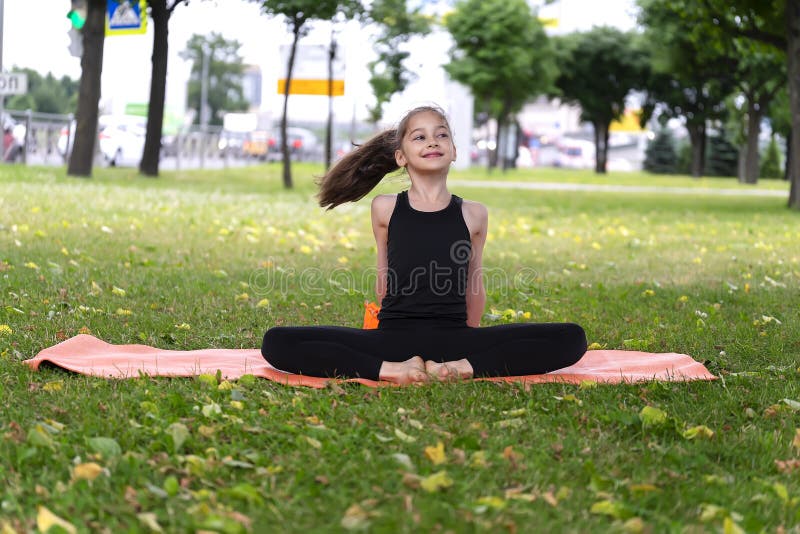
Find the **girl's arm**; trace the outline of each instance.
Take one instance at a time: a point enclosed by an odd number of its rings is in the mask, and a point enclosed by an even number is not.
[[[376,289],[377,304],[380,306],[386,293],[386,288],[388,268],[388,224],[391,213],[394,207],[395,195],[379,195],[374,197],[371,206],[371,216],[373,232],[376,241],[377,253],[377,268]]]
[[[485,289],[483,284],[482,267],[482,256],[488,229],[488,211],[484,205],[476,202],[470,202],[467,206],[467,216],[466,221],[471,233],[471,254],[468,268],[466,301],[467,305],[467,325],[471,327],[478,327],[484,311],[486,299]]]

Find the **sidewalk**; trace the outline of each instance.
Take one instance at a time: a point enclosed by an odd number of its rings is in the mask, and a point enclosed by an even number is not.
[[[478,180],[455,180],[448,180],[449,185],[461,187],[475,187],[513,189],[545,190],[554,191],[584,191],[618,193],[660,193],[684,195],[712,195],[735,196],[755,196],[788,198],[788,191],[759,189],[733,189],[698,187],[694,188],[690,187],[636,186],[596,184],[584,184],[545,182],[494,181]]]

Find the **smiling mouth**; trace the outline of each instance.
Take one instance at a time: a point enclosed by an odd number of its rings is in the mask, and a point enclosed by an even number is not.
[[[424,158],[441,157],[443,156],[443,153],[439,152],[435,152],[427,154],[426,154],[423,156]]]

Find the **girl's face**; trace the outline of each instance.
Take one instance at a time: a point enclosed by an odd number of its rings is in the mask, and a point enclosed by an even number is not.
[[[446,121],[441,115],[432,111],[426,111],[415,114],[408,120],[406,131],[401,141],[401,148],[395,152],[395,158],[398,166],[420,172],[446,171],[451,163],[456,160],[456,149],[452,141],[451,133]]]

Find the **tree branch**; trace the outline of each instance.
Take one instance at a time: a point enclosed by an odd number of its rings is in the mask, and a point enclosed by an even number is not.
[[[171,6],[170,5],[167,9],[168,18],[172,13],[175,9],[180,3],[184,3],[188,5],[188,0],[174,0],[174,1]]]
[[[787,47],[787,37],[773,33],[757,28],[753,22],[750,28],[741,28],[730,22],[724,15],[720,15],[717,11],[711,4],[709,0],[701,0],[710,18],[717,20],[722,29],[736,36],[754,39],[773,46],[784,52]]]

